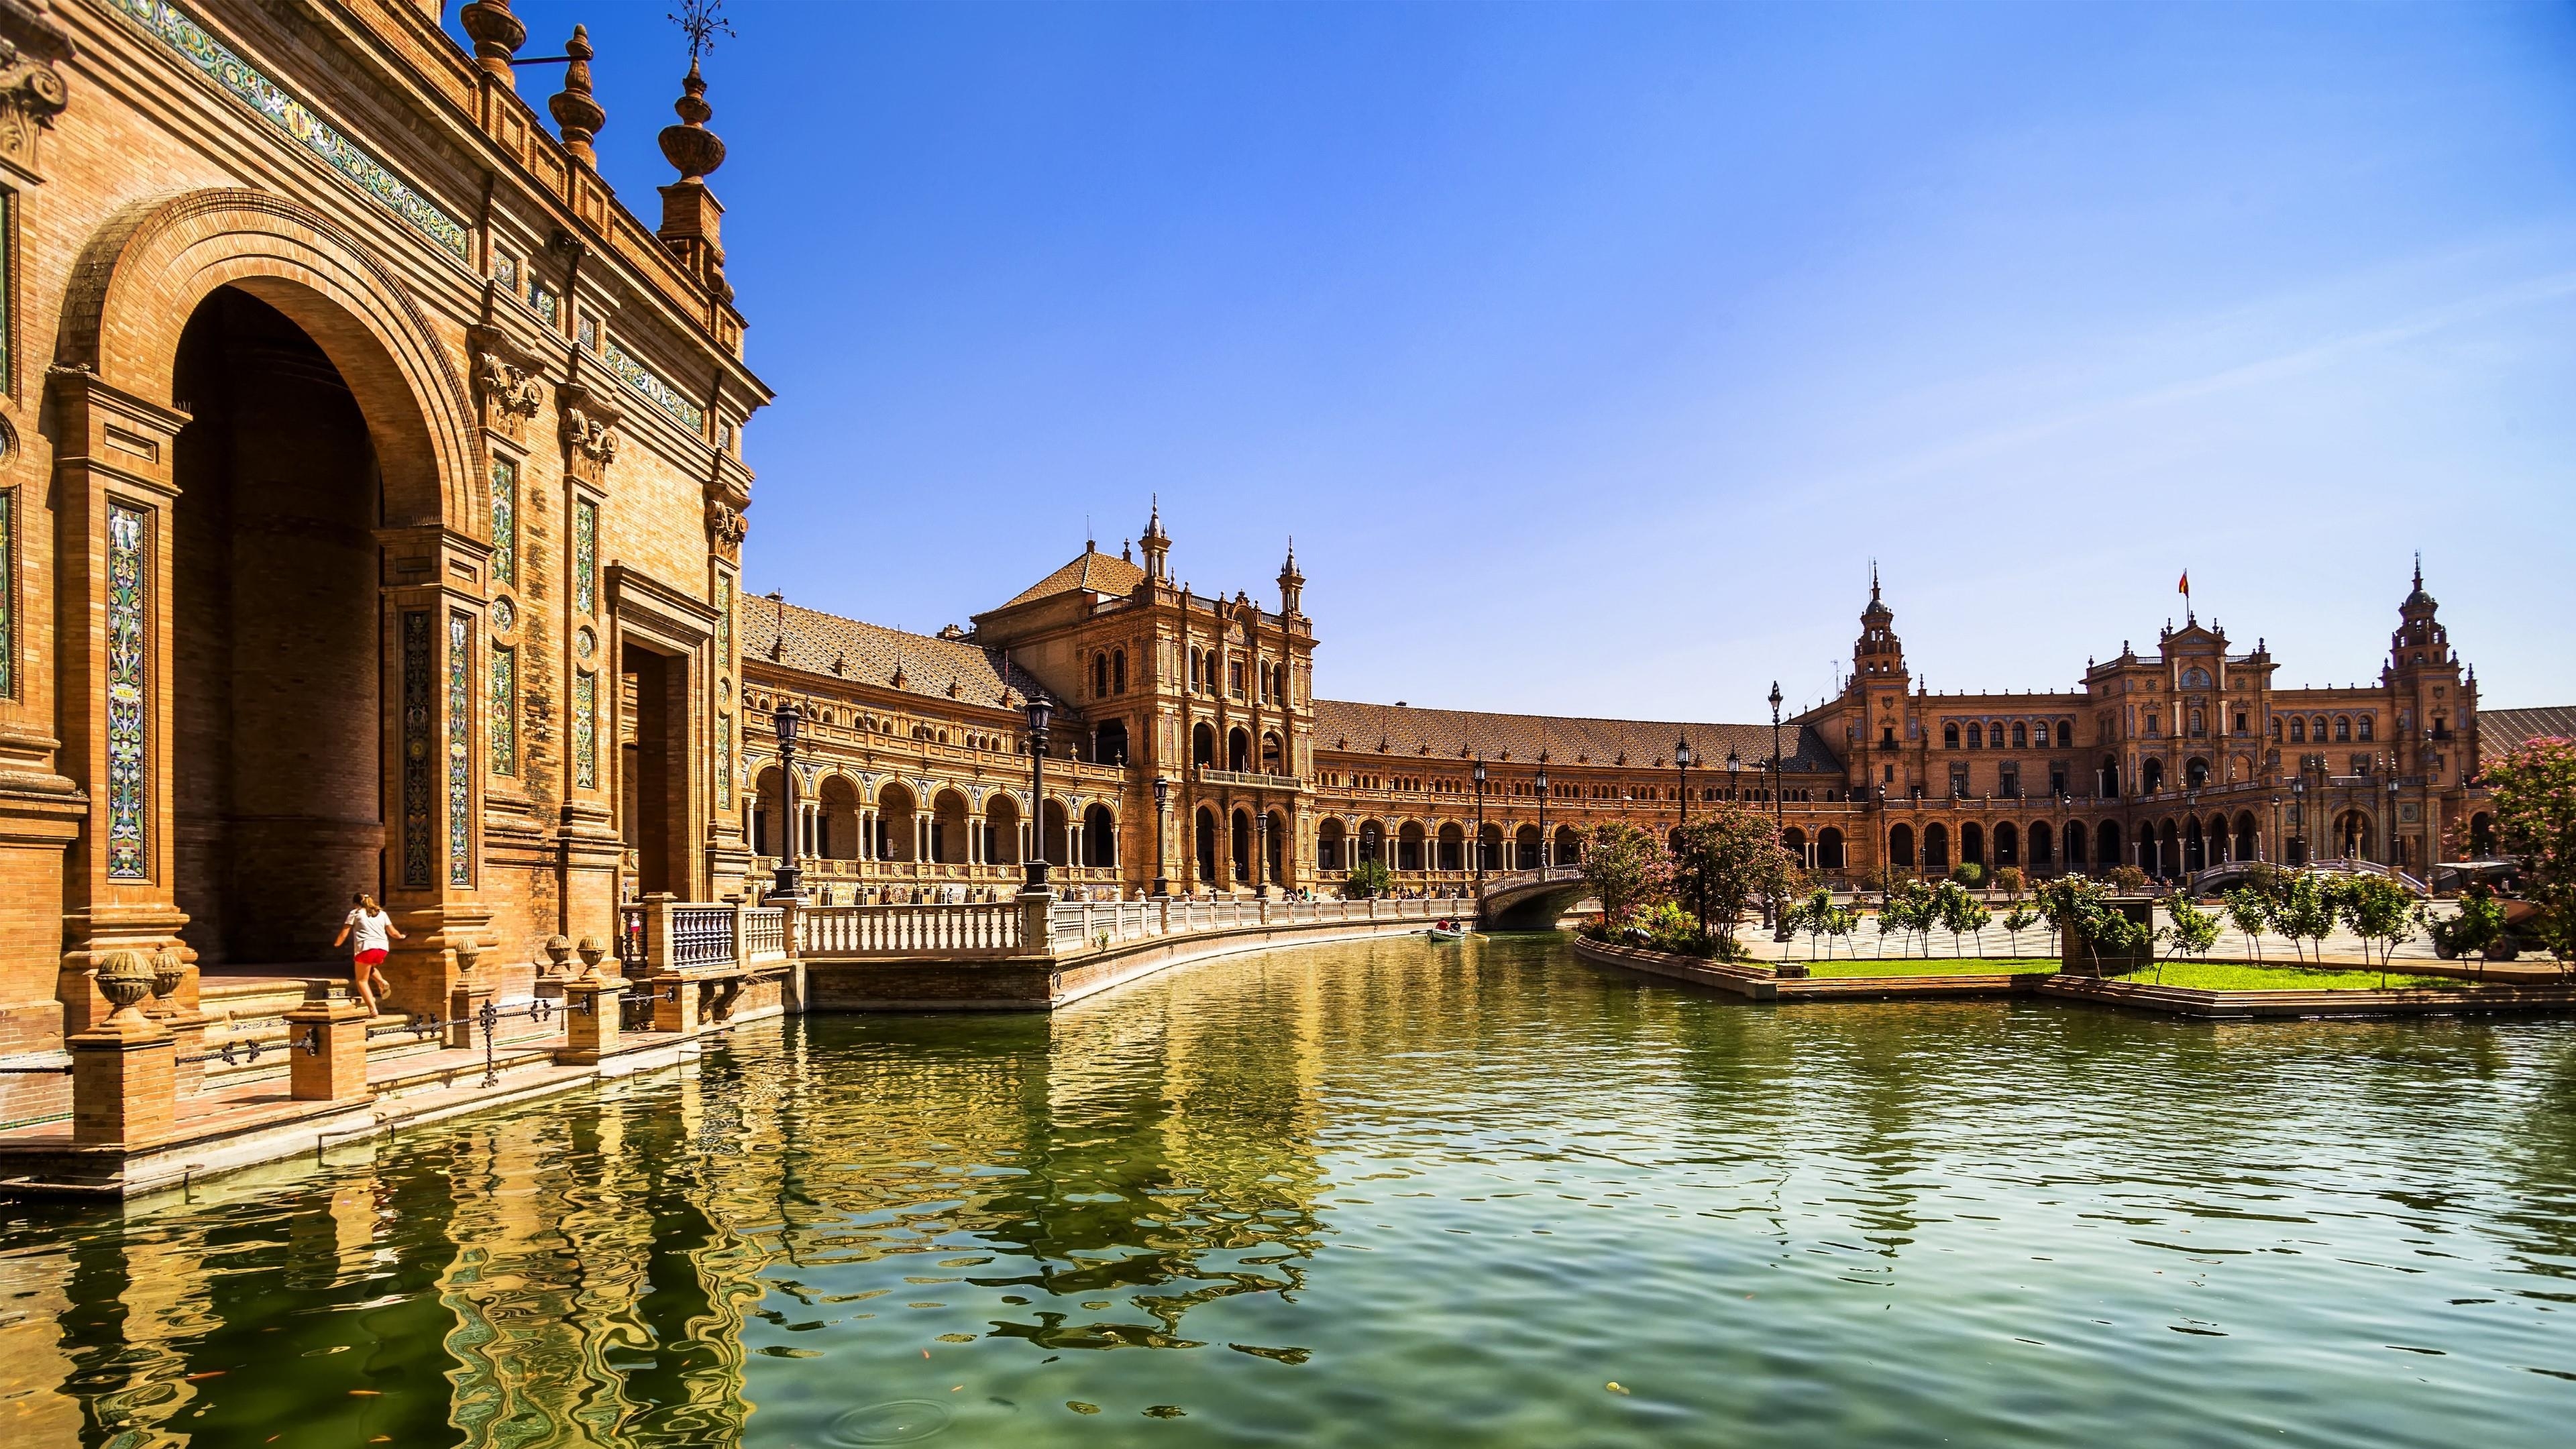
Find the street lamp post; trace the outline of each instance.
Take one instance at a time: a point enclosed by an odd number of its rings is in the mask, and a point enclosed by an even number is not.
[[[1266,899],[1269,893],[1270,885],[1267,843],[1269,832],[1269,811],[1260,808],[1255,815],[1255,866],[1256,898]]]
[[[2307,788],[2304,765],[2301,774],[2292,781],[2292,823],[2294,828],[2290,841],[2295,848],[2291,853],[2297,858],[2284,863],[2296,866],[2305,866],[2307,853],[2307,819],[2304,812],[2304,798]]]
[[[801,844],[800,822],[797,817],[797,778],[792,760],[800,735],[801,713],[792,702],[781,700],[773,715],[773,726],[779,749],[783,812],[779,862],[775,870],[771,901],[792,902],[800,898],[800,872],[796,864]]]
[[[2398,812],[2398,802],[2400,783],[2392,770],[2387,787],[2388,807],[2384,817],[2383,838],[2386,863],[2393,869],[2398,865],[2397,836],[2395,828]]]
[[[1485,823],[1484,802],[1488,770],[1479,756],[1473,763],[1471,772],[1476,794],[1476,836],[1473,846],[1475,869],[1475,889],[1480,905],[1484,886],[1485,865],[1484,836]]]
[[[1785,842],[1785,808],[1782,784],[1780,744],[1781,708],[1784,697],[1775,679],[1768,697],[1772,715],[1771,788],[1775,810],[1775,845]],[[1766,901],[1765,914],[1774,929],[1775,940],[1786,942],[1790,937],[1786,916],[1778,908],[1776,894]]]
[[[1168,812],[1171,782],[1168,776],[1158,774],[1153,781],[1153,787],[1157,829],[1156,852],[1156,875],[1152,884],[1152,892],[1156,897],[1168,896],[1167,856]]]
[[[1543,758],[1535,780],[1539,801],[1539,827],[1541,835],[1541,875],[1555,864],[1553,847],[1547,824],[1547,801],[1550,785]]]
[[[1679,774],[1680,798],[1680,824],[1687,827],[1689,802],[1687,773],[1695,757],[1686,736],[1678,740],[1675,753],[1675,760]]]
[[[1045,892],[1049,890],[1050,863],[1046,858],[1043,809],[1043,764],[1051,715],[1051,703],[1044,695],[1032,693],[1027,700],[1026,711],[1032,774],[1032,847],[1026,867],[1024,892]]]

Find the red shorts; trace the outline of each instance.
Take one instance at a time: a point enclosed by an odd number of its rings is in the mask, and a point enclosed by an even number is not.
[[[382,964],[387,958],[388,951],[381,949],[358,952],[355,957],[356,963],[361,966],[372,967]]]

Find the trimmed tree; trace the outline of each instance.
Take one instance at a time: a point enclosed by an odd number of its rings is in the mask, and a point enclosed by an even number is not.
[[[2305,870],[2290,873],[2282,883],[2279,898],[2272,903],[2272,918],[2276,928],[2291,939],[2303,962],[2308,960],[2311,942],[2320,960],[2323,942],[2333,929],[2336,917],[2335,894],[2320,872]]]
[[[2185,897],[2177,896],[2170,907],[2171,925],[2161,933],[2168,951],[2185,959],[2204,958],[2217,942],[2221,923],[2219,912],[2202,910]],[[2156,980],[2161,981],[2161,957],[2158,962]]]
[[[1991,918],[1991,910],[1973,893],[1956,882],[1945,882],[1936,895],[1935,913],[1939,922],[1954,938],[1954,957],[1962,956],[1961,940],[1963,936],[1978,934]]]
[[[2265,892],[2252,886],[2240,886],[2225,893],[2221,899],[2229,922],[2248,937],[2259,965],[2263,961],[2261,941],[2262,935],[2273,926],[2272,902]]]
[[[1644,831],[1630,824],[1615,822],[1594,827],[1586,842],[1580,867],[1584,879],[1603,906],[1603,934],[1615,933],[1638,912],[1668,898],[1671,875],[1669,862],[1660,844]]]
[[[2384,990],[2389,960],[2396,945],[2415,934],[2425,912],[2410,891],[2389,878],[2373,874],[2354,875],[2334,893],[2335,914],[2362,940],[2366,955],[2376,954]]]
[[[2483,775],[2494,807],[2498,852],[2517,860],[2521,894],[2539,909],[2527,926],[2559,962],[2576,962],[2576,743],[2561,737],[2531,739],[2484,768]]]
[[[1753,901],[1766,897],[1776,899],[1782,894],[1795,860],[1781,845],[1771,817],[1730,801],[1721,803],[1677,832],[1673,857],[1673,898],[1701,914],[1720,957],[1733,958],[1735,925]]]

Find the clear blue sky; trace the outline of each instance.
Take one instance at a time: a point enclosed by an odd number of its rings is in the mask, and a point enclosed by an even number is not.
[[[2180,612],[2175,576],[2246,645],[2265,635],[2293,684],[2372,676],[2415,548],[2491,706],[2576,701],[2576,12],[2565,6],[856,5],[732,3],[736,29],[706,67],[730,161],[715,178],[753,363],[780,393],[745,436],[759,479],[746,574],[755,590],[926,631],[1003,600],[1095,536],[1115,551],[1159,491],[1182,578],[1264,598],[1294,532],[1328,696],[1615,715],[1753,718],[1773,676],[1798,704],[1829,691],[1877,557],[1913,664],[1934,688],[2053,688]],[[586,19],[599,47],[603,172],[648,222],[670,172],[653,145],[686,60],[663,3],[520,3],[537,56]],[[537,68],[522,83],[541,108],[560,71]]]

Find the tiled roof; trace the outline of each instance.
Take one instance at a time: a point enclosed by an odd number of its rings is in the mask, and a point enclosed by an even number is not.
[[[2514,709],[2484,709],[2477,716],[2481,756],[2490,761],[2534,738],[2553,737],[2576,739],[2576,705]]]
[[[792,669],[943,700],[990,707],[1019,708],[1036,682],[1009,663],[1001,651],[982,648],[968,639],[927,636],[867,623],[764,598],[746,599],[742,621],[745,655]]]
[[[1687,736],[1699,767],[1722,771],[1730,747],[1749,769],[1771,753],[1772,733],[1770,725],[1638,721],[1496,713],[1317,700],[1316,749],[1376,755],[1383,740],[1387,761],[1457,761],[1462,749],[1497,762],[1507,750],[1513,763],[1535,762],[1544,749],[1551,764],[1669,768],[1677,741]],[[1781,730],[1784,770],[1840,771],[1840,766],[1813,728],[1784,723]]]
[[[1065,592],[1079,590],[1124,597],[1146,576],[1140,567],[1122,558],[1104,554],[1089,546],[1083,553],[1000,606],[1006,609]]]

